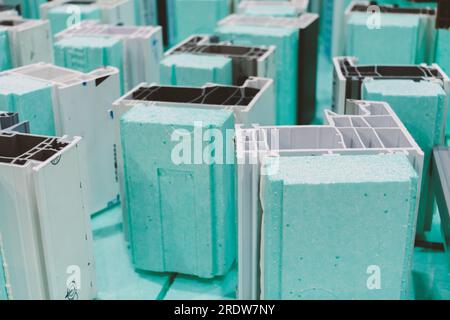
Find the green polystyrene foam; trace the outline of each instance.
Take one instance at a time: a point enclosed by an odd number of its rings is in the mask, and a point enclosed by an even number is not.
[[[0,71],[6,70],[12,68],[11,56],[10,52],[9,39],[7,30],[5,29],[0,28]]]
[[[47,0],[2,0],[2,4],[3,3],[7,5],[15,6],[19,5],[20,7],[20,15],[25,18],[32,19],[38,19],[40,16],[40,5],[41,5],[47,2]]]
[[[40,6],[43,4],[49,2],[46,0],[22,0],[22,4],[21,8],[22,12],[21,13],[24,17],[32,19],[39,19],[40,17]]]
[[[436,2],[430,1],[416,2],[418,3],[412,2],[409,0],[383,0],[381,1],[376,1],[380,4],[385,5],[397,5],[401,7],[405,7],[434,8],[437,6]]]
[[[215,83],[228,85],[232,85],[232,61],[230,58],[223,56],[216,56],[198,55],[186,53],[174,54],[168,56],[160,62],[160,70],[161,84],[171,85],[192,86],[202,86],[206,83]]]
[[[443,70],[446,74],[450,75],[450,29],[439,29],[438,32],[437,41],[436,58],[436,62]],[[450,137],[450,113],[447,118],[446,132],[446,136]],[[449,103],[450,105],[450,100]]]
[[[226,275],[209,279],[202,279],[195,277],[183,275],[177,275],[170,287],[164,299],[167,300],[227,300],[236,299],[237,269],[237,267],[233,267]]]
[[[400,80],[368,80],[364,82],[362,89],[362,95],[363,99],[377,101],[387,101],[424,152],[424,163],[417,232],[421,234],[429,221],[431,217],[431,210],[427,210],[426,206],[430,180],[429,171],[431,153],[434,146],[439,145],[444,142],[443,130],[446,120],[444,117],[447,112],[447,98],[445,92],[439,84],[424,81]]]
[[[278,125],[292,125],[297,123],[297,83],[298,79],[297,75],[298,67],[298,29],[292,28],[251,26],[241,25],[236,26],[232,25],[221,25],[216,29],[216,33],[224,40],[232,40],[235,44],[248,45],[275,45],[276,73],[275,86],[276,84],[276,116]]]
[[[131,263],[130,252],[124,239],[122,231],[122,217],[120,207],[116,206],[107,212],[95,216],[92,223],[94,240],[94,248],[96,268],[97,292],[98,290],[97,299],[104,300],[128,299],[139,300],[156,300],[160,296],[161,292],[169,283],[170,275],[136,271]]]
[[[75,9],[80,11],[74,12],[74,5],[62,5],[53,8],[49,10],[47,14],[47,18],[50,22],[52,34],[55,34],[81,21],[86,20],[101,20],[101,10],[97,6],[87,5],[77,5]]]
[[[346,156],[332,155],[328,156],[289,157],[271,158],[263,165],[278,166],[277,174],[262,177],[261,188],[261,201],[263,212],[263,262],[262,271],[264,299],[398,299],[407,297],[413,250],[415,210],[417,187],[417,175],[405,155],[384,155]],[[380,289],[368,289],[375,285],[380,284]],[[371,282],[378,275],[381,282]]]
[[[137,105],[124,115],[121,121],[121,133],[131,245],[135,267],[141,270],[175,272],[207,278],[226,274],[236,257],[236,229],[235,164],[209,164],[213,159],[211,154],[215,153],[215,160],[220,161],[223,150],[218,143],[214,152],[210,149],[215,145],[211,141],[223,141],[220,134],[224,137],[234,129],[234,117],[232,111],[191,108],[180,108]],[[206,131],[204,142],[200,131],[209,129],[214,131]],[[223,149],[230,144],[223,142]],[[188,135],[195,130],[194,136]]]
[[[351,14],[347,23],[346,44],[346,55],[358,57],[358,61],[362,64],[387,64],[391,65],[400,64],[412,64],[425,62],[426,44],[422,42],[420,36],[425,30],[424,18],[417,15],[402,14],[404,15],[381,13],[380,28],[368,28],[367,25],[370,15],[365,13],[355,12]]]
[[[7,75],[0,76],[0,110],[12,112],[18,112],[21,120],[28,120],[30,125],[30,130],[32,134],[49,135],[55,135],[55,128],[53,108],[52,86],[43,81],[19,75]]]
[[[174,28],[173,33],[174,37],[173,39],[174,43],[178,43],[193,34],[209,34],[213,32],[218,21],[226,16],[230,13],[229,0],[174,0],[173,3],[174,9],[173,24]]]
[[[443,70],[448,74],[450,74],[450,29],[439,29],[438,32],[438,38],[437,36],[438,41],[436,53],[436,61]]]
[[[94,231],[94,240],[96,264],[97,285],[100,297],[115,297],[124,299],[130,296],[137,299],[150,299],[155,296],[153,282],[144,278],[141,273],[135,271],[132,264],[128,263],[126,268],[121,266],[129,257],[124,253],[116,256],[116,252],[123,252],[124,239],[123,233],[116,228],[112,231],[112,227],[105,223],[113,215],[115,220],[109,224],[113,225],[120,222],[120,208],[116,207],[93,216],[92,220]],[[413,271],[413,289],[412,296],[418,299],[450,299],[450,283],[448,279],[448,267],[445,253],[439,250],[415,248]],[[331,75],[332,67],[329,60],[321,53],[319,67],[319,86],[330,91]],[[319,96],[319,102],[318,114],[322,113],[322,110],[331,104],[330,98],[325,98],[332,93],[323,91]],[[203,289],[191,293],[183,292],[183,297],[189,298],[198,295],[204,297],[210,289]],[[438,221],[433,225],[436,234],[440,234],[440,225]],[[101,276],[114,274],[114,278],[106,278]],[[170,298],[172,294],[169,287],[166,296]],[[179,287],[175,287],[177,297],[180,293]],[[97,231],[99,227],[100,220],[102,225],[101,231]],[[154,273],[142,273],[146,275],[155,275]],[[109,232],[112,236],[105,240]],[[156,274],[156,275],[167,276],[167,274]],[[214,298],[217,293],[214,289]],[[104,243],[97,245],[99,241]],[[119,270],[116,274],[115,268]],[[121,264],[116,268],[117,263]],[[439,215],[434,215],[435,219]],[[132,291],[133,286],[136,290]]]
[[[62,39],[54,44],[55,62],[57,65],[87,73],[101,67],[108,66],[113,66],[119,69],[121,81],[121,92],[124,93],[123,64],[123,58],[124,50],[122,41],[118,38],[104,37],[96,37],[82,36],[80,37],[71,37]]]
[[[244,8],[241,13],[246,15],[253,16],[268,16],[289,17],[296,17],[299,15],[298,11],[294,6],[276,5],[256,5],[254,6],[249,6]]]
[[[0,300],[7,300],[8,298],[6,286],[6,279],[4,269],[2,254],[1,249],[2,251],[1,245],[0,248]]]

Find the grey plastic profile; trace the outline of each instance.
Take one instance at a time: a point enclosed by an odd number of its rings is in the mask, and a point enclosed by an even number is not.
[[[434,197],[437,204],[441,222],[441,230],[445,248],[447,252],[447,258],[449,265],[449,273],[450,271],[450,147],[436,147],[433,152],[432,175]]]
[[[0,130],[11,132],[30,133],[30,129],[28,121],[19,122],[19,118],[18,113],[12,112],[0,112]]]
[[[2,251],[8,298],[21,300],[64,299],[93,299],[96,292],[92,237],[90,222],[90,217],[85,208],[84,193],[84,175],[81,170],[83,163],[81,156],[85,151],[80,138],[42,136],[1,131],[0,136],[0,201],[2,205],[0,212],[0,231],[2,238]],[[72,270],[77,270],[83,275],[78,279],[71,279]]]

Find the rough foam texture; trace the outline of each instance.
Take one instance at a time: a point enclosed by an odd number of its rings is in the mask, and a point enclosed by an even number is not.
[[[2,258],[2,254],[1,235],[0,238],[0,300],[7,300],[8,298],[6,286],[6,281],[4,269],[3,264],[4,266],[4,262]]]
[[[190,138],[191,145],[186,137],[176,140],[171,139],[175,129],[185,129],[184,133],[194,131],[194,122],[199,122],[203,130],[216,128],[225,138],[225,131],[234,129],[234,117],[232,111],[165,107],[137,105],[121,118],[121,134],[124,162],[124,167],[132,253],[135,267],[144,270],[163,272],[175,272],[207,278],[225,274],[234,262],[236,253],[236,236],[235,165],[205,164],[176,164],[173,156],[182,154],[179,148],[184,141],[187,151],[194,143],[201,144],[201,135]],[[202,143],[206,149],[214,136],[206,136],[208,142]],[[204,148],[207,161],[211,161],[211,152]],[[187,160],[193,162],[196,152],[192,151]],[[216,154],[222,150],[217,146]]]
[[[381,14],[381,29],[369,29],[367,26],[369,15],[365,13],[352,13],[347,24],[346,43],[346,51],[345,55],[358,57],[359,64],[413,64],[425,62],[424,60],[426,45],[419,39],[425,28],[423,19],[415,15]]]
[[[438,32],[438,41],[436,55],[436,61],[443,70],[448,74],[450,74],[450,29],[439,29]]]
[[[276,84],[276,96],[277,102],[276,106],[277,114],[277,125],[293,125],[297,123],[297,89],[298,41],[298,30],[293,28],[263,27],[223,25],[217,28],[216,32],[223,40],[231,40],[234,44],[251,45],[275,45],[276,73],[275,86]]]
[[[443,69],[445,73],[450,74],[450,29],[439,29],[438,32],[438,38],[436,54],[436,63]],[[450,138],[450,115],[448,115],[447,119],[446,132],[446,136]],[[450,100],[449,105],[450,107]]]
[[[218,21],[230,14],[229,0],[173,0],[174,10],[174,14],[171,23],[173,27],[173,44],[177,43],[194,34],[211,34],[214,30]]]
[[[47,15],[47,19],[50,21],[51,29],[52,33],[55,34],[69,27],[68,23],[72,25],[77,23],[76,19],[71,17],[74,15],[73,9],[73,5],[62,5],[50,9]],[[87,20],[101,20],[101,11],[97,6],[93,6],[80,5],[76,8],[80,10],[79,17],[80,21]]]
[[[45,4],[43,3],[49,2],[46,0],[3,0],[3,3],[11,5],[20,5],[20,15],[24,17],[24,18],[33,19],[39,19],[40,17],[40,5]]]
[[[363,83],[362,93],[363,99],[375,101],[387,101],[424,152],[424,163],[418,221],[417,231],[420,236],[424,230],[428,228],[431,222],[432,208],[426,208],[430,181],[432,180],[429,174],[431,152],[433,147],[443,142],[443,127],[446,121],[444,116],[448,107],[446,101],[446,94],[440,85],[424,81],[416,82],[409,80],[368,80]]]
[[[232,85],[232,61],[230,58],[223,56],[217,56],[197,55],[185,53],[170,55],[160,62],[161,84],[187,86],[202,86],[206,83],[215,83],[219,84]]]
[[[123,53],[124,51],[122,41],[116,38],[100,37],[69,37],[56,42],[54,46],[55,52],[55,63],[60,66],[76,70],[87,73],[101,67],[108,66],[114,66],[120,70],[121,84],[121,93],[124,94],[123,65]]]
[[[408,287],[413,249],[417,176],[405,155],[345,156],[332,155],[305,157],[280,157],[278,175],[264,176],[261,185],[263,216],[263,293],[265,299],[398,299],[408,297]],[[381,274],[381,290],[369,290],[367,285],[371,283],[372,268],[379,267]],[[264,165],[274,165],[269,161]]]
[[[1,51],[0,60],[0,71],[6,70],[12,68],[12,64],[11,60],[8,33],[6,29],[4,29],[0,28],[0,53]]]
[[[21,119],[29,121],[31,133],[43,135],[55,135],[55,129],[53,109],[52,88],[48,83],[38,80],[18,75],[2,75],[0,78],[0,110],[12,112],[19,112]]]

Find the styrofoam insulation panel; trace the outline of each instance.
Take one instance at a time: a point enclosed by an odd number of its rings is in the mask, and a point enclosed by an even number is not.
[[[259,188],[261,175],[271,173],[262,171],[261,163],[264,158],[269,157],[303,156],[336,154],[349,155],[384,154],[401,153],[407,156],[420,179],[422,172],[424,154],[388,104],[381,102],[373,102],[348,100],[345,115],[341,115],[325,110],[325,125],[258,127],[250,129],[236,128],[236,147],[238,166],[238,253],[239,272],[238,293],[240,299],[260,299],[260,275],[259,271],[261,232],[261,218],[262,214],[259,202],[260,192]],[[417,192],[420,194],[420,184]],[[411,251],[413,246],[411,242]]]
[[[128,216],[125,199],[126,195],[125,189],[123,169],[123,160],[120,127],[119,122],[123,115],[135,106],[140,104],[148,106],[165,106],[185,108],[215,109],[218,110],[223,109],[233,111],[235,118],[235,122],[247,126],[254,124],[270,124],[274,123],[275,115],[275,100],[274,95],[273,80],[265,78],[249,78],[241,87],[223,86],[208,84],[201,88],[175,87],[142,84],[117,101],[113,104],[115,127],[115,142],[117,154],[117,173],[120,184],[120,190],[122,209],[124,217],[124,227],[126,239],[128,236]],[[230,91],[243,98],[245,97],[245,88],[257,93],[253,95],[251,101],[247,101],[245,105],[238,105],[226,101],[231,101]],[[163,96],[165,96],[165,100],[152,100],[152,98],[146,99],[145,94],[140,94],[140,92],[149,92],[163,88]],[[209,102],[206,100],[202,101],[205,93],[212,92],[218,88],[218,100]],[[192,92],[197,92],[197,101],[192,101]],[[220,97],[220,90],[224,90],[227,93]]]
[[[402,63],[431,63],[434,59],[435,44],[436,32],[434,26],[436,22],[436,11],[432,8],[396,7],[392,5],[377,5],[380,10],[380,17],[381,29],[367,30],[372,33],[374,40],[389,39],[392,46],[389,49],[403,54],[402,56],[396,55],[396,59],[405,59],[408,57],[413,60],[402,60]],[[366,29],[367,20],[372,18],[373,12],[367,9],[371,4],[367,1],[361,1],[357,0],[350,3],[345,10],[344,18],[338,18],[333,30],[333,56],[352,55],[348,50],[346,43],[348,39],[348,25],[350,20],[354,19],[363,21]],[[396,48],[392,47],[401,44],[407,45],[407,41],[408,35],[404,33],[409,29],[414,33],[410,35],[413,43],[411,48],[411,52],[405,51],[408,47],[400,47]],[[379,51],[378,55],[381,56],[384,52],[386,46],[378,46]],[[393,37],[401,34],[398,41],[393,42]],[[392,28],[382,25],[388,23]],[[404,27],[401,26],[402,18],[404,21]],[[396,32],[390,37],[389,32]],[[338,14],[342,16],[342,11]],[[362,28],[361,32],[366,30]]]

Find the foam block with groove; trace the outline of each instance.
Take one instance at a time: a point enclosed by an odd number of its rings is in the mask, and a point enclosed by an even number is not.
[[[19,113],[22,120],[28,120],[30,125],[30,130],[32,134],[47,135],[55,135],[55,128],[53,108],[52,86],[46,82],[18,75],[11,75],[8,74],[0,76],[0,110]]]
[[[263,211],[263,295],[265,299],[398,299],[407,297],[413,250],[415,210],[417,187],[417,175],[405,155],[381,155],[347,156],[331,155],[333,156],[281,157],[278,164],[279,170],[277,174],[263,177],[261,184],[261,200]],[[269,158],[265,165],[274,165],[273,159]]]
[[[422,235],[424,228],[428,229],[431,222],[432,212],[432,208],[426,208],[430,181],[429,169],[431,153],[433,147],[442,143],[444,139],[443,134],[443,130],[446,121],[445,116],[448,107],[446,94],[440,85],[425,81],[419,82],[408,80],[368,80],[364,82],[362,89],[362,97],[367,100],[388,102],[420,147],[424,152],[424,163],[418,221],[417,232]]]
[[[346,45],[346,51],[345,55],[358,57],[358,61],[362,64],[387,64],[391,65],[402,64],[413,64],[425,62],[425,57],[426,46],[421,39],[425,28],[423,19],[417,15],[403,15],[382,13],[380,23],[380,28],[368,29],[367,23],[370,15],[365,13],[353,12],[347,22]]]
[[[0,53],[1,51],[0,60],[0,71],[5,70],[12,68],[12,65],[10,53],[9,39],[7,30],[5,29],[1,29],[0,27]]]
[[[123,155],[131,245],[134,265],[138,269],[161,272],[175,272],[207,278],[225,274],[234,262],[236,253],[236,229],[235,168],[234,164],[221,164],[211,163],[214,152],[217,157],[222,150],[218,143],[215,150],[207,149],[212,146],[211,140],[221,140],[217,135],[221,134],[225,137],[226,130],[234,130],[234,117],[232,111],[188,108],[179,108],[136,105],[121,118],[121,135]],[[197,132],[212,129],[202,143],[202,134]],[[202,161],[202,150],[206,152]]]
[[[114,66],[120,70],[121,84],[121,92],[124,93],[123,68],[123,44],[121,40],[116,38],[100,37],[69,37],[56,42],[54,46],[55,56],[55,63],[60,66],[76,70],[87,73],[101,67],[108,66]]]
[[[160,67],[161,84],[187,86],[202,86],[206,83],[213,83],[231,85],[232,83],[232,62],[230,58],[223,56],[217,56],[197,55],[184,53],[170,55],[160,62]]]
[[[216,33],[224,40],[232,40],[235,44],[250,45],[276,45],[275,55],[276,63],[276,78],[275,80],[277,105],[276,103],[277,116],[277,125],[292,125],[297,123],[297,83],[298,79],[297,75],[298,55],[298,30],[290,27],[283,28],[275,27],[266,27],[222,25],[216,29]]]

